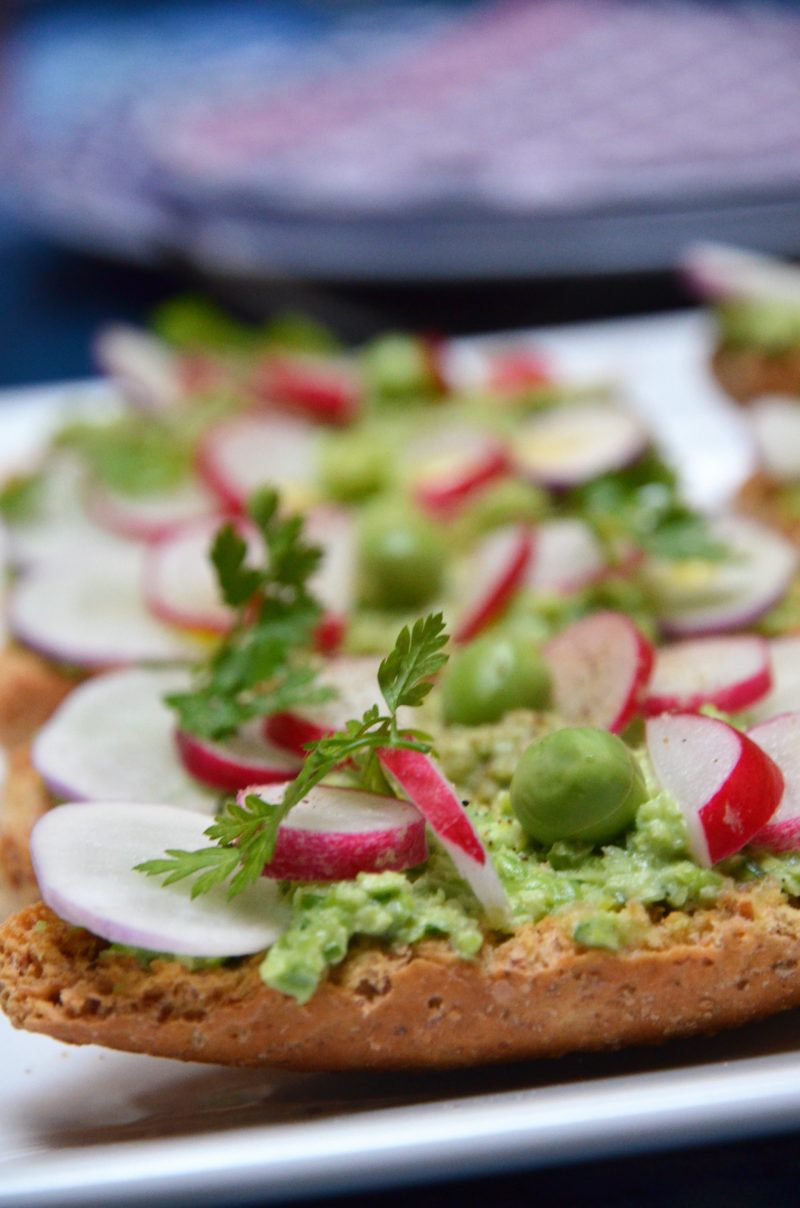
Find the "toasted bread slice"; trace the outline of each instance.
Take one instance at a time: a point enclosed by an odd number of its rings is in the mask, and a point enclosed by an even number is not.
[[[750,476],[741,487],[737,496],[737,508],[753,516],[781,532],[796,544],[800,544],[800,516],[787,510],[782,501],[782,485],[762,470]]]
[[[38,895],[29,850],[30,836],[34,823],[52,806],[51,798],[38,774],[32,766],[28,746],[20,746],[8,753],[6,774],[0,794],[0,888],[14,895],[17,905],[34,900]]]
[[[745,404],[761,396],[771,394],[800,395],[800,348],[794,348],[778,353],[770,353],[757,348],[743,348],[720,345],[712,356],[712,369],[717,381],[725,392],[739,403]]]
[[[0,746],[7,748],[29,741],[40,726],[44,724],[73,687],[76,681],[60,672],[38,656],[23,649],[8,646],[0,650]]]
[[[714,907],[688,915],[676,911],[651,924],[640,947],[615,953],[577,947],[561,915],[523,926],[511,938],[488,937],[477,960],[463,961],[441,940],[392,950],[371,942],[356,946],[304,1006],[263,985],[259,977],[259,957],[193,971],[175,961],[156,959],[144,968],[134,957],[110,952],[105,942],[59,920],[41,903],[24,910],[0,928],[0,1003],[15,1026],[77,1044],[89,1043],[180,1059],[246,1066],[277,1066],[304,1070],[442,1068],[560,1055],[569,1051],[608,1049],[718,1031],[800,1004],[800,911],[768,880],[748,889],[730,889]]]

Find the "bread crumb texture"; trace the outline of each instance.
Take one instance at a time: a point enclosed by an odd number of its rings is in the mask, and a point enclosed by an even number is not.
[[[580,949],[560,916],[523,926],[510,938],[489,937],[476,961],[464,961],[438,940],[392,951],[367,941],[356,945],[305,1006],[263,985],[258,974],[259,958],[191,971],[175,961],[156,959],[146,969],[133,957],[109,952],[104,942],[59,920],[42,903],[26,908],[0,928],[0,1003],[14,1025],[76,1044],[89,1043],[188,1060],[247,1066],[277,1066],[302,1070],[447,1068],[649,1043],[734,1026],[800,1004],[800,913],[771,882],[755,886],[726,892],[714,908],[689,914],[675,911],[652,923],[638,947],[619,952]]]
[[[722,389],[733,399],[745,404],[765,394],[800,394],[800,348],[793,348],[779,352],[768,352],[755,347],[733,347],[722,345],[715,352],[712,358],[712,371]]]
[[[61,674],[37,655],[13,646],[0,649],[0,746],[10,748],[30,740],[38,729],[45,723],[75,684],[75,679]]]

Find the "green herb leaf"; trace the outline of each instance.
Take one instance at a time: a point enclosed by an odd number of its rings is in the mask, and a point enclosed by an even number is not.
[[[11,523],[26,521],[34,517],[38,508],[43,487],[43,472],[12,476],[0,486],[0,517]]]

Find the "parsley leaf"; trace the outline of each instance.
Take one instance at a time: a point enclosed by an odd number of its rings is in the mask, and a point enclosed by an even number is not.
[[[378,673],[378,683],[388,710],[384,714],[376,703],[359,718],[348,721],[342,730],[329,734],[312,744],[299,775],[287,785],[279,805],[268,804],[255,794],[248,794],[243,803],[229,802],[205,833],[217,845],[192,852],[170,850],[165,857],[138,864],[137,869],[149,875],[164,876],[166,885],[194,876],[191,891],[193,898],[207,891],[213,886],[229,880],[229,896],[233,896],[259,877],[272,856],[280,824],[296,804],[329,774],[345,766],[360,786],[385,793],[388,788],[376,755],[381,747],[403,747],[427,753],[432,749],[427,734],[398,725],[397,710],[401,707],[419,705],[431,689],[430,677],[442,669],[447,659],[443,649],[448,641],[442,614],[433,614],[400,631],[393,650],[381,663]]]

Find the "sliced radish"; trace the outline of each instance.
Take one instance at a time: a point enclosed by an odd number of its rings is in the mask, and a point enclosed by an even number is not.
[[[182,731],[175,734],[178,755],[186,771],[204,784],[229,791],[236,791],[254,783],[265,784],[285,781],[295,776],[302,766],[302,759],[265,739],[262,721],[258,720],[244,728],[240,733],[224,742],[213,742]]]
[[[273,858],[264,868],[265,876],[288,880],[325,881],[352,879],[362,872],[403,871],[427,859],[425,820],[415,807],[396,798],[348,788],[320,784],[314,787],[292,810],[279,829]],[[247,787],[238,796],[241,805],[248,795],[255,794],[267,803],[278,805],[282,798],[284,785]]]
[[[187,523],[175,528],[158,541],[151,544],[144,554],[144,598],[153,615],[164,622],[184,628],[218,634],[227,632],[231,624],[233,613],[221,597],[216,573],[210,557],[212,545],[221,525],[220,519],[211,518]],[[240,519],[235,526],[247,543],[251,557],[260,562],[264,559],[263,544],[255,528]]]
[[[769,642],[769,652],[772,681],[772,687],[769,693],[756,703],[751,712],[751,717],[754,722],[770,720],[777,715],[800,710],[800,636],[787,635],[773,639]]]
[[[100,369],[119,384],[125,396],[135,405],[155,411],[169,409],[182,397],[183,389],[180,361],[168,347],[150,333],[129,326],[117,325],[102,330],[95,339],[94,352]]]
[[[552,381],[552,373],[541,351],[518,343],[491,347],[482,342],[456,340],[440,341],[436,351],[437,375],[450,392],[487,393],[512,396]]]
[[[720,561],[693,561],[688,564],[650,563],[645,572],[662,603],[658,618],[666,635],[675,637],[722,633],[752,624],[783,597],[798,567],[800,555],[793,545],[776,532],[758,521],[744,516],[733,515],[718,518],[710,525],[712,536],[728,549],[730,556]]]
[[[619,733],[639,711],[651,674],[654,658],[653,648],[631,620],[623,614],[608,611],[592,614],[569,625],[544,646],[543,652],[552,676],[554,709],[570,724],[589,726]]]
[[[192,900],[187,883],[168,886],[135,870],[136,865],[159,856],[166,850],[193,850],[211,845],[204,833],[209,821],[203,815],[158,804],[89,803],[64,805],[47,813],[35,826],[31,840],[31,855],[43,900],[63,920],[85,928],[108,941],[160,952],[202,957],[232,957],[260,951],[270,946],[287,926],[288,914],[276,882],[263,877],[230,900],[224,884]]]
[[[37,735],[31,750],[32,762],[54,796],[75,801],[137,801],[166,804],[212,813],[216,796],[190,778],[181,766],[174,749],[174,716],[162,699],[167,693],[185,688],[189,682],[183,671],[129,669],[100,675],[76,687]]]
[[[318,507],[308,511],[305,516],[304,531],[309,541],[321,547],[324,552],[322,562],[311,578],[309,586],[312,594],[323,607],[323,615],[316,632],[316,647],[327,653],[334,651],[341,643],[355,598],[357,554],[357,540],[352,516],[339,508]]]
[[[281,491],[286,503],[290,506],[306,501],[315,476],[316,464],[316,434],[307,423],[286,415],[255,415],[239,417],[214,426],[203,436],[198,451],[198,469],[205,482],[228,509],[243,511],[249,498],[258,488],[269,485]]]
[[[167,493],[149,494],[141,497],[123,496],[95,484],[87,493],[86,504],[89,515],[102,527],[123,537],[140,541],[154,541],[164,537],[177,525],[212,515],[219,515],[220,509],[218,499],[199,483],[188,482],[175,490]]]
[[[469,641],[502,613],[524,581],[534,554],[534,534],[528,526],[510,525],[492,531],[481,540],[467,565],[460,612],[453,627],[454,642],[461,643]]]
[[[784,790],[777,809],[768,822],[752,839],[753,844],[766,847],[775,851],[785,851],[800,848],[800,711],[781,715],[751,728],[747,734],[773,761],[781,771],[784,783]]]
[[[479,428],[451,426],[426,434],[412,441],[406,451],[405,458],[410,470],[415,498],[422,507],[436,514],[451,512],[482,488],[508,470],[510,462],[507,450],[496,437]]]
[[[586,402],[572,404],[535,414],[516,428],[513,452],[514,462],[520,472],[538,484],[553,489],[569,488],[588,481],[602,474],[620,470],[632,464],[642,456],[648,446],[648,434],[638,419],[628,412],[609,402]]]
[[[546,360],[542,353],[531,348],[512,348],[494,353],[488,360],[486,388],[492,393],[517,394],[542,386],[552,380],[551,372]]]
[[[761,397],[748,406],[747,415],[750,421],[763,467],[770,477],[782,482],[793,482],[800,479],[800,399],[776,395]]]
[[[591,528],[580,519],[564,518],[544,521],[536,526],[534,555],[527,571],[524,585],[536,591],[567,594],[597,580],[607,568],[605,555],[599,541]]]
[[[55,661],[92,669],[142,662],[170,662],[191,660],[198,656],[200,648],[196,642],[164,625],[150,615],[142,598],[143,563],[138,551],[134,548],[121,554],[105,555],[101,561],[77,559],[74,563],[59,562],[32,570],[12,587],[9,609],[9,628],[19,641]]]
[[[482,842],[455,791],[428,756],[420,752],[397,748],[385,748],[378,751],[378,757],[385,771],[423,815],[433,831],[450,856],[458,872],[470,886],[484,909],[490,924],[501,926],[509,922],[511,907],[504,889]]]
[[[654,671],[644,704],[644,712],[650,716],[667,711],[692,711],[707,703],[725,711],[743,709],[765,696],[771,687],[772,679],[768,645],[765,639],[755,635],[735,635],[691,640],[660,649],[657,654]]]
[[[304,710],[274,714],[264,721],[264,731],[268,739],[285,749],[301,755],[305,754],[305,744],[317,741],[326,734],[341,730],[350,719],[360,718],[367,709],[382,702],[377,676],[380,660],[370,656],[352,657],[333,657],[326,663],[319,677],[320,684],[333,690],[334,695],[328,700]]]
[[[332,424],[345,424],[351,422],[360,411],[362,399],[361,383],[353,367],[342,361],[316,361],[306,357],[270,356],[255,367],[249,382],[249,388],[258,400],[269,405],[285,408],[317,421]]]
[[[783,776],[777,765],[754,741],[722,721],[699,714],[663,714],[648,721],[646,728],[647,748],[659,785],[669,793],[682,811],[687,826],[689,851],[696,863],[707,867],[737,852],[765,826],[776,810],[784,790]]]
[[[800,307],[800,268],[769,256],[715,243],[701,243],[690,248],[682,258],[682,269],[689,282],[702,297],[714,300],[724,300],[728,298],[740,298],[758,301],[795,303]]]

